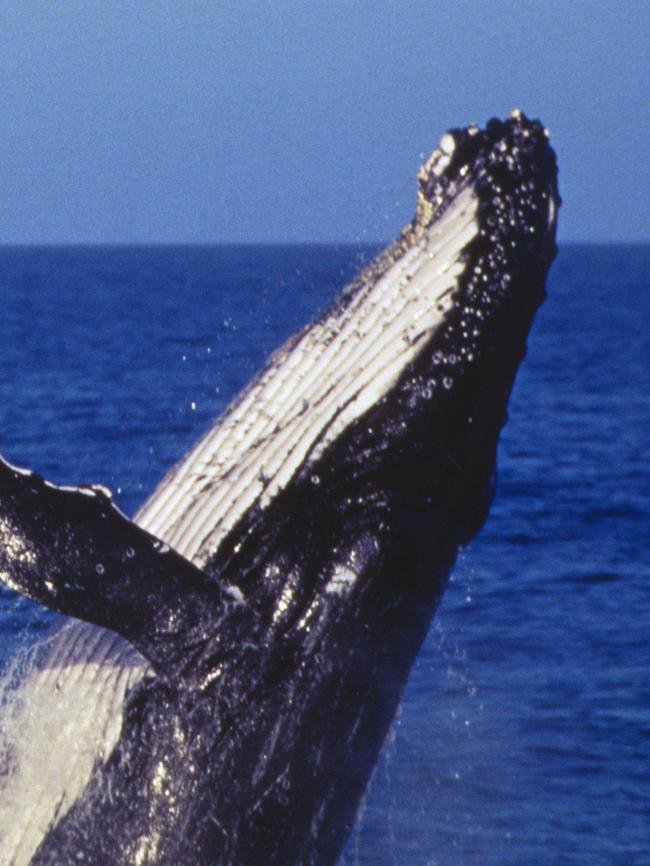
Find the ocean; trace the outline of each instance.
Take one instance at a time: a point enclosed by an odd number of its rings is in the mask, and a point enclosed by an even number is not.
[[[650,252],[650,246],[562,246],[550,274],[547,300],[537,316],[510,404],[510,418],[500,440],[498,492],[486,526],[461,556],[409,682],[400,709],[341,864],[347,866],[638,866],[650,863]],[[121,509],[132,514],[160,478],[222,410],[281,340],[311,318],[374,252],[369,247],[273,246],[0,248],[0,450],[10,461],[31,467],[58,483],[95,482],[110,486]],[[23,644],[33,642],[49,626],[50,614],[0,588],[0,666]]]

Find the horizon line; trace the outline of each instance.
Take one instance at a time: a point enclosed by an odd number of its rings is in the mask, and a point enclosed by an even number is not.
[[[184,240],[152,241],[139,240],[125,241],[0,241],[0,249],[22,248],[26,249],[87,248],[144,248],[215,247],[305,247],[313,246],[365,247],[386,246],[395,239],[363,240],[259,240],[237,241],[229,240],[191,241]],[[564,240],[557,242],[558,249],[565,247],[589,247],[594,246],[639,247],[650,246],[650,240]]]

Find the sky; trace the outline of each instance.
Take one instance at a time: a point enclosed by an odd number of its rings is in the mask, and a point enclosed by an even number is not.
[[[650,242],[650,4],[645,0],[311,0],[109,0],[0,0],[0,243],[51,243],[371,242],[391,239],[413,215],[416,169],[446,129],[505,115],[515,106],[544,122],[558,154],[563,205],[559,226],[559,242]]]

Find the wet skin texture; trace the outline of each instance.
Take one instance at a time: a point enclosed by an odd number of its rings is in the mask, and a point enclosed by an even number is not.
[[[482,526],[493,493],[496,447],[511,387],[535,310],[543,298],[545,274],[554,254],[555,211],[558,205],[555,159],[540,125],[514,113],[506,122],[491,121],[485,130],[454,130],[454,149],[442,175],[421,173],[418,213],[399,239],[357,278],[336,303],[344,307],[364,285],[379,278],[447,208],[462,183],[471,183],[478,202],[478,231],[463,250],[464,269],[457,300],[386,394],[297,472],[268,504],[256,503],[243,514],[201,570],[120,515],[102,490],[57,488],[4,463],[0,468],[0,577],[13,588],[51,608],[112,629],[130,641],[151,664],[152,672],[128,693],[119,742],[104,764],[98,764],[83,795],[45,836],[32,861],[35,866],[158,864],[162,866],[254,866],[260,862],[285,866],[335,863],[347,836],[407,678],[458,551]]]

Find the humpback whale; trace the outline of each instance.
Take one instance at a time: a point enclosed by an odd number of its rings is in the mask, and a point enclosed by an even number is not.
[[[493,495],[497,443],[515,375],[555,251],[557,165],[543,125],[515,111],[506,119],[449,131],[419,170],[415,216],[394,242],[375,258],[316,320],[280,347],[253,381],[163,481],[132,521],[120,512],[100,485],[57,486],[31,471],[0,462],[0,578],[8,587],[67,617],[55,635],[34,657],[13,701],[14,746],[0,801],[3,861],[14,866],[109,866],[304,866],[336,863],[458,550],[482,527]],[[32,722],[49,718],[47,732]]]

